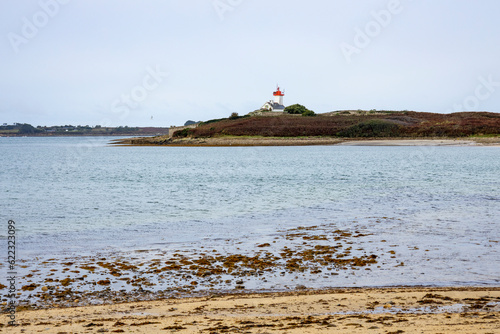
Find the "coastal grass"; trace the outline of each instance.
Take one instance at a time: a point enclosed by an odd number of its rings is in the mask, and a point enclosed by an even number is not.
[[[297,117],[285,114],[273,117],[258,116],[235,119],[224,119],[214,123],[203,124],[185,134],[186,137],[197,138],[203,138],[216,137],[224,135],[241,136],[284,137],[314,137],[325,136],[330,137],[367,138],[384,137],[388,138],[399,137],[411,138],[416,137],[445,137],[449,138],[466,137],[473,135],[491,135],[498,136],[500,132],[500,114],[483,112],[465,112],[449,114],[443,114],[405,111],[399,112],[377,112],[372,113],[339,114],[320,114],[314,117]]]

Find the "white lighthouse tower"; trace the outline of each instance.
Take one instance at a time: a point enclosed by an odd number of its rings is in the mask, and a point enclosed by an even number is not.
[[[277,86],[277,90],[273,93],[274,97],[274,102],[282,106],[284,105],[283,102],[284,92],[281,91],[279,87],[280,86]]]

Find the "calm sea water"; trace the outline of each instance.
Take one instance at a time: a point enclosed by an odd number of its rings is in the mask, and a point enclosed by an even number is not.
[[[500,147],[359,147],[353,146],[176,148],[172,147],[116,147],[108,145],[110,138],[71,138],[0,138],[0,207],[0,215],[4,228],[0,228],[0,241],[5,240],[7,220],[15,220],[18,228],[18,256],[28,262],[34,259],[99,253],[189,247],[205,245],[240,244],[270,241],[280,230],[302,226],[333,224],[341,228],[362,229],[374,235],[372,241],[384,239],[396,249],[405,266],[379,273],[359,274],[355,285],[419,284],[500,284]],[[348,285],[345,280],[330,285]],[[409,248],[422,250],[415,253]]]

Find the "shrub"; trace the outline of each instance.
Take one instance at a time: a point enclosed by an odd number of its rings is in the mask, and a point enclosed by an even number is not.
[[[339,132],[338,135],[344,137],[385,137],[396,136],[400,135],[400,127],[399,125],[381,120],[370,120],[368,121],[359,123],[350,127],[345,130]]]
[[[188,128],[184,128],[186,129],[176,131],[173,133],[173,137],[178,138],[184,138],[189,136],[194,132],[193,130],[195,129]]]
[[[306,109],[303,105],[297,104],[293,104],[295,105],[292,105],[285,107],[284,112],[290,114],[300,114],[306,110]]]
[[[305,106],[299,104],[295,104],[293,105],[292,105],[285,107],[284,112],[290,114],[302,114],[308,110]]]
[[[315,112],[311,110],[308,110],[304,112],[303,111],[302,116],[316,116]]]
[[[29,124],[22,124],[19,128],[18,133],[21,134],[32,134],[37,133],[43,131],[39,129],[37,129]]]
[[[292,105],[285,107],[284,112],[290,114],[302,114],[302,115],[307,116],[311,116],[315,115],[315,113],[304,106],[299,104],[295,104],[293,105]],[[308,115],[304,115],[306,112],[307,114]]]

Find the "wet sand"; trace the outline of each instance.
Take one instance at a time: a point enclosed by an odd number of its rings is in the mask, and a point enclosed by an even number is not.
[[[442,139],[422,139],[408,140],[395,139],[391,140],[365,140],[347,141],[339,144],[339,145],[350,146],[476,146],[479,144],[477,142],[470,140],[464,140]]]
[[[215,296],[200,298],[174,299],[108,305],[28,311],[17,311],[18,327],[7,327],[7,316],[2,314],[0,332],[15,333],[131,333],[320,333],[476,333],[491,334],[500,332],[500,288],[415,288],[340,289],[325,291],[300,291],[284,293]]]
[[[353,139],[326,137],[299,137],[295,138],[277,137],[225,137],[203,138],[178,138],[174,139],[167,136],[155,137],[130,138],[113,141],[111,144],[129,146],[179,146],[183,147],[196,146],[268,146],[298,146],[321,145],[337,145],[360,146],[500,146],[500,137],[462,139],[444,139],[440,138],[432,139],[406,139],[402,138],[376,139]]]

